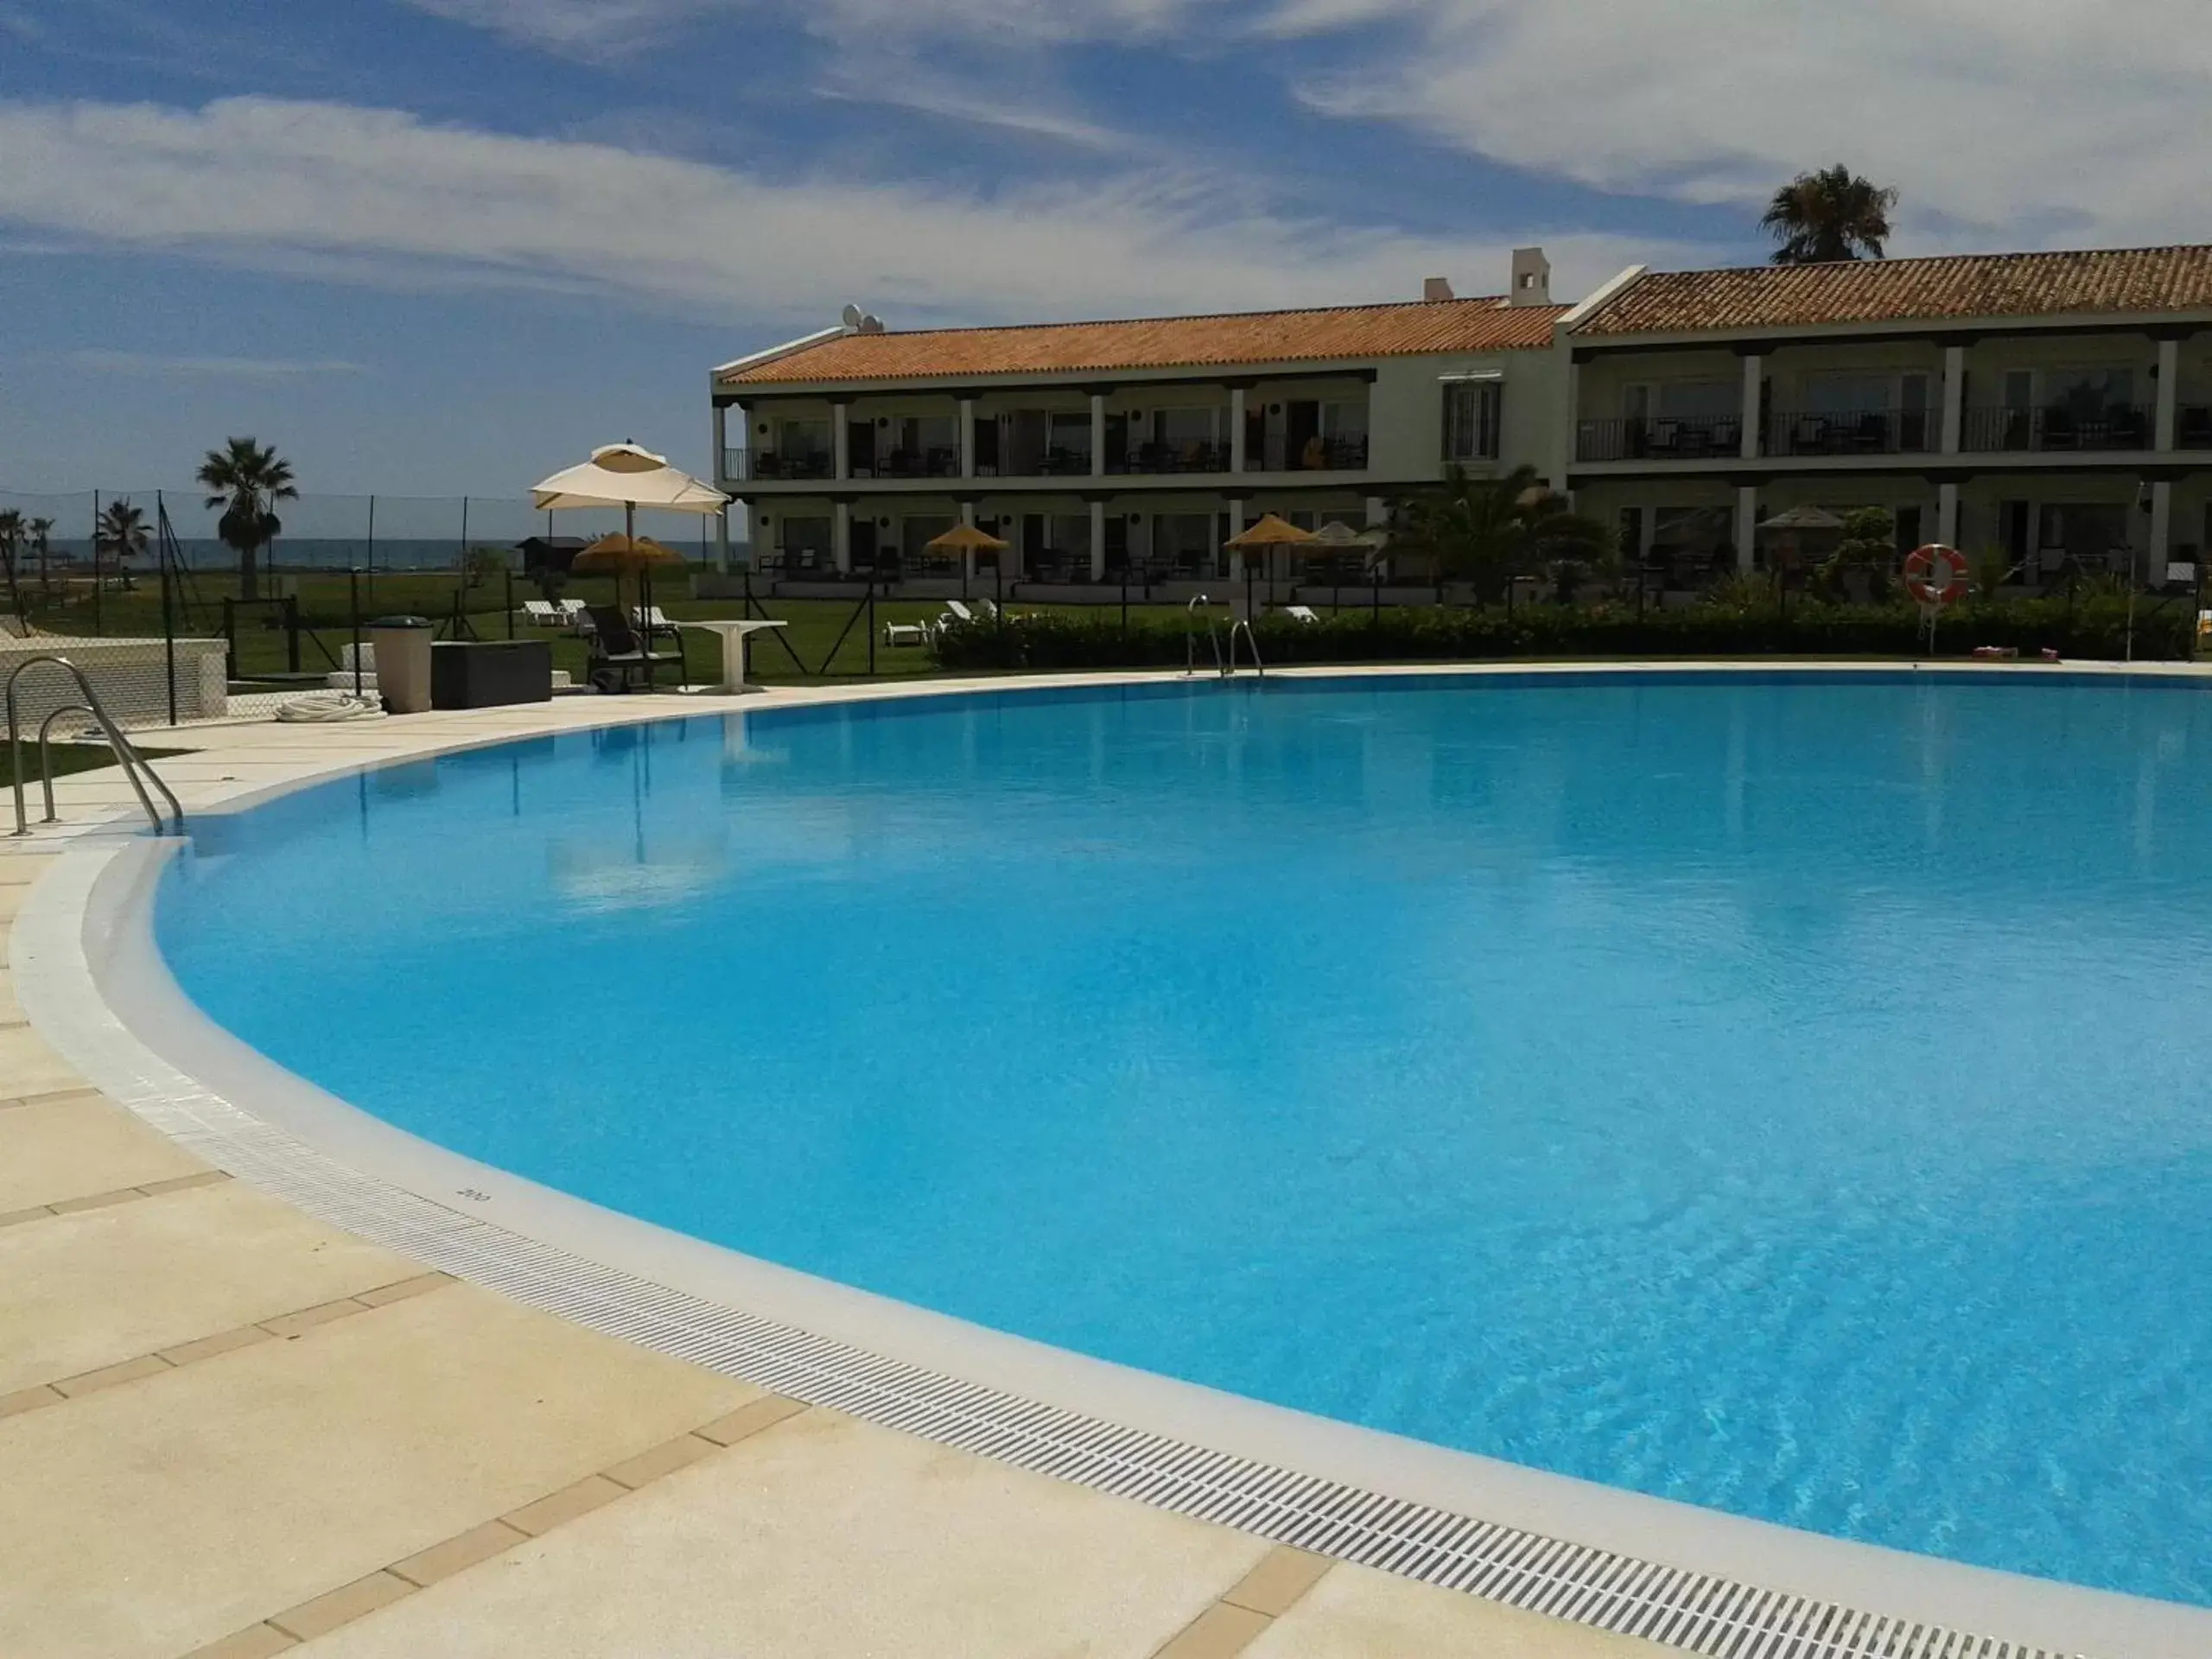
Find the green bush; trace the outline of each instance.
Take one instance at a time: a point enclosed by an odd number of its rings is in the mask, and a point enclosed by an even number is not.
[[[1793,599],[1788,609],[1741,601],[1637,613],[1618,606],[1394,607],[1375,614],[1354,608],[1303,625],[1273,613],[1255,624],[1263,658],[1273,664],[1618,657],[1916,656],[1925,653],[1919,612],[1909,604],[1847,605]],[[950,670],[1048,670],[1183,666],[1186,629],[1180,620],[1137,618],[1124,626],[1113,612],[1046,613],[947,625],[933,637],[938,661]],[[2125,653],[2127,606],[2124,597],[2101,594],[2069,602],[2062,597],[1963,603],[1946,612],[1936,632],[1936,655],[1961,658],[1980,645],[2014,647],[2028,658],[2047,647],[2067,658],[2117,658]],[[2182,602],[2139,600],[2135,618],[2133,655],[2144,660],[2188,657],[2194,613]],[[1202,632],[1195,639],[1199,664],[1211,667],[1211,651]]]

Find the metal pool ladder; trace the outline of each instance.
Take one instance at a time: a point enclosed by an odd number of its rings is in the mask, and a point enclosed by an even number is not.
[[[1207,636],[1211,650],[1214,670],[1218,676],[1226,677],[1230,671],[1224,660],[1219,633],[1210,611],[1204,609],[1211,604],[1205,594],[1199,594],[1190,600],[1186,606],[1185,645],[1186,648],[1185,678],[1194,677],[1197,671],[1195,620],[1202,613],[1205,618]]]
[[[50,750],[52,728],[58,719],[69,715],[88,715],[99,729],[132,787],[157,835],[166,829],[164,815],[154,798],[156,792],[167,807],[175,833],[182,834],[186,819],[177,798],[109,714],[91,682],[79,667],[61,655],[42,654],[24,659],[10,672],[5,685],[5,702],[16,838],[30,836],[24,786],[23,747],[16,686],[25,670],[48,664],[64,670],[73,681],[83,701],[55,708],[41,721],[37,734],[45,812],[42,823],[57,823]]]

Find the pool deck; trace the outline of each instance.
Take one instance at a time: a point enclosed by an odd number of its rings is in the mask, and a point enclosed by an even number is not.
[[[903,1433],[586,1328],[329,1225],[208,1164],[88,1084],[27,1020],[12,971],[0,971],[0,1653],[41,1657],[314,1655],[896,1656],[1324,1659],[1392,1655],[1629,1656],[1664,1647],[1317,1554]],[[156,763],[192,813],[367,764],[550,731],[874,693],[860,688],[743,699],[565,698],[550,705],[321,726],[238,725],[176,733],[196,753]],[[0,932],[87,826],[137,810],[118,779],[92,773],[56,785],[65,826],[0,844]],[[2101,1647],[2106,1659],[2164,1648]]]

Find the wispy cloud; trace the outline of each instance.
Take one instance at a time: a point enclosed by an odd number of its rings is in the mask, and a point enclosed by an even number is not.
[[[786,19],[823,38],[853,42],[964,35],[1007,44],[1141,39],[1167,32],[1199,8],[1190,0],[406,0],[419,10],[549,51],[572,55],[614,58],[644,52],[664,42],[679,26],[718,14],[751,12],[762,24]]]
[[[275,380],[367,373],[366,366],[349,360],[315,359],[276,359],[215,355],[169,355],[89,347],[64,354],[63,361],[73,368],[90,372],[140,377],[164,376]]]
[[[431,125],[402,111],[244,98],[193,110],[86,104],[0,106],[0,220],[51,233],[251,264],[312,263],[342,275],[350,263],[394,276],[421,270],[529,284],[557,283],[715,318],[819,318],[849,297],[901,321],[1149,313],[1413,296],[1423,274],[1451,272],[1466,291],[1502,287],[1507,242],[1414,237],[1384,227],[1338,226],[1270,213],[1191,175],[1135,172],[1103,182],[971,193],[923,183],[781,179],[593,143]],[[1571,235],[1552,240],[1564,287],[1599,280],[1629,255],[1620,238]]]
[[[1797,170],[1840,160],[1904,191],[1902,248],[1961,241],[2022,245],[2048,235],[2107,243],[2203,235],[2201,158],[2212,145],[2212,39],[2200,0],[2134,0],[2122,16],[2105,0],[1861,0],[1842,6],[1791,0],[1676,0],[1662,6],[1556,0],[1295,0],[1287,16],[1307,22],[1393,19],[1398,27],[1350,43],[1347,70],[1305,86],[1308,105],[1329,115],[1406,124],[1492,159],[1605,190],[1687,201],[1755,204]]]

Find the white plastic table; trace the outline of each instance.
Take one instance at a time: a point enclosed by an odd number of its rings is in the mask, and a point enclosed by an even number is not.
[[[749,635],[760,630],[785,628],[788,624],[783,620],[709,620],[682,621],[680,626],[717,633],[721,638],[723,673],[716,690],[731,695],[760,689],[749,684],[746,677],[749,664]]]

